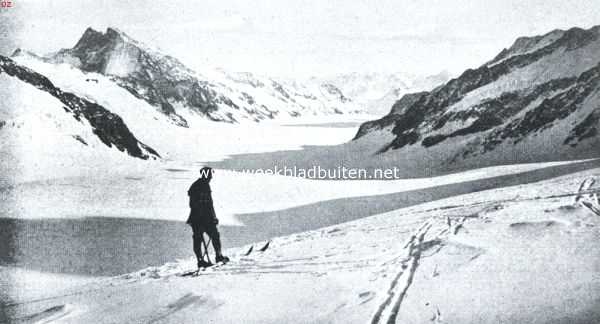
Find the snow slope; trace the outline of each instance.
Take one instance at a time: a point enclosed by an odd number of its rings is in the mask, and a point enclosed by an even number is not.
[[[132,156],[143,158],[157,158],[156,153],[150,148],[137,140],[120,118],[100,106],[57,88],[47,79],[40,75],[15,64],[11,61],[0,57],[0,76],[1,94],[4,99],[0,104],[0,131],[2,159],[2,182],[16,183],[21,179],[31,179],[38,175],[44,177],[55,176],[65,170],[76,175],[83,175],[88,170],[103,164],[105,160],[116,161],[120,160],[127,161]],[[123,150],[130,155],[122,154]]]
[[[7,308],[8,314],[19,321],[55,319],[57,323],[95,322],[100,323],[197,323],[199,319],[208,322],[231,323],[309,323],[320,322],[343,323],[499,323],[596,323],[600,317],[598,298],[600,292],[599,263],[600,247],[595,243],[600,237],[600,217],[574,199],[584,179],[600,177],[600,168],[531,184],[491,190],[453,197],[326,228],[273,239],[266,251],[243,256],[248,246],[227,251],[235,259],[230,264],[203,272],[197,277],[177,277],[194,266],[194,260],[184,260],[120,276],[77,285],[70,285],[35,296],[31,294],[16,295]],[[600,189],[597,185],[584,189],[587,195]]]

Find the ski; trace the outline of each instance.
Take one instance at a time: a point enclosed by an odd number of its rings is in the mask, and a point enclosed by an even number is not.
[[[177,274],[177,276],[182,277],[195,277],[201,275],[202,272],[204,272],[222,267],[223,266],[230,262],[231,261],[221,261],[216,263],[215,263],[208,266],[199,268],[194,270],[190,270]]]

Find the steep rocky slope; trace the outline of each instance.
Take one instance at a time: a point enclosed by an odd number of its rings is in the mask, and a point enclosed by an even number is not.
[[[440,163],[449,163],[489,160],[500,162],[508,162],[563,158],[567,155],[574,157],[589,157],[600,153],[598,136],[600,108],[600,26],[586,30],[575,27],[566,31],[556,30],[542,36],[518,38],[510,48],[502,51],[492,60],[476,69],[469,69],[461,75],[432,91],[410,94],[395,103],[390,113],[381,119],[368,122],[361,126],[355,139],[367,136],[381,136],[381,132],[392,135],[392,140],[380,141],[379,153],[401,154],[408,151],[425,155],[434,154]]]

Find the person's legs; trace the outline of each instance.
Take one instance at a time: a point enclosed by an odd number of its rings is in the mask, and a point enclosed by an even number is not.
[[[211,225],[213,226],[208,226],[206,229],[206,233],[208,234],[211,239],[213,247],[215,251],[216,256],[216,260],[217,262],[225,260],[225,261],[229,259],[225,257],[222,254],[222,248],[220,239],[220,235],[215,225]]]
[[[202,234],[203,236],[204,230],[199,226],[192,226],[193,234],[193,249],[197,259],[197,263],[199,268],[208,266],[210,263],[204,260],[202,251],[203,245],[203,239]]]

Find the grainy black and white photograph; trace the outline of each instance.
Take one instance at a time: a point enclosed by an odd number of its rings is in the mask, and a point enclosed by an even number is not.
[[[175,1],[61,0],[0,0],[0,323],[194,323],[315,323],[600,324],[600,3],[596,0],[565,1],[551,0],[221,0]]]

